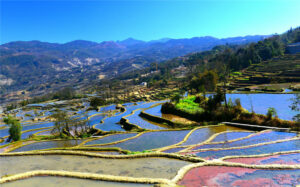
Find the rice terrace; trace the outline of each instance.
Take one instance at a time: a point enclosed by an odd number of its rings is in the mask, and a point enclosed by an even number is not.
[[[300,151],[300,138],[296,131],[285,129],[248,130],[241,127],[226,125],[221,123],[203,125],[186,119],[182,125],[182,117],[173,115],[173,119],[161,112],[162,105],[169,101],[155,101],[149,102],[127,103],[117,109],[115,104],[104,106],[97,110],[87,110],[90,106],[87,98],[75,101],[77,106],[82,106],[79,111],[73,110],[69,101],[38,104],[31,105],[10,111],[21,119],[22,130],[21,135],[22,140],[11,143],[5,141],[1,142],[1,182],[3,186],[12,186],[16,185],[29,186],[42,183],[48,183],[53,178],[58,179],[57,184],[76,185],[76,181],[86,185],[93,186],[99,184],[118,186],[171,185],[169,186],[183,185],[187,186],[204,185],[211,186],[229,184],[234,186],[243,184],[252,185],[262,184],[266,181],[271,184],[290,185],[295,185],[299,183],[300,169],[299,161]],[[66,139],[50,134],[55,124],[50,115],[60,105],[64,106],[60,110],[65,111],[77,119],[88,117],[89,127],[95,131],[94,135],[88,138],[72,136]],[[9,129],[2,123],[1,136],[4,140],[9,134]],[[33,122],[33,118],[46,119],[42,121]],[[169,121],[169,123],[159,123],[157,119]],[[187,96],[184,100],[194,96]],[[30,118],[27,114],[34,114]],[[19,167],[10,167],[15,164]],[[143,112],[145,117],[140,117]],[[150,118],[145,116],[151,116],[156,118]],[[232,173],[236,177],[231,177]]]
[[[144,186],[167,187],[232,187],[279,187],[300,186],[300,52],[299,1],[293,0],[263,1],[234,1],[230,0],[202,1],[104,1],[100,0],[90,1],[32,1],[22,0],[12,1],[2,0],[0,7],[0,187],[60,186],[65,187],[99,186],[108,187],[134,187]]]

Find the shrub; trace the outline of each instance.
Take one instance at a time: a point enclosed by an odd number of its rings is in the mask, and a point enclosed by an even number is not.
[[[277,116],[277,113],[275,108],[271,107],[269,109],[268,107],[267,118],[269,119],[273,119],[271,118]]]
[[[105,105],[106,104],[105,100],[97,97],[92,97],[94,98],[91,98],[90,102],[90,106],[91,106],[95,109],[99,106]]]
[[[183,96],[179,94],[175,94],[171,99],[172,102],[178,103],[182,97]]]
[[[11,127],[9,129],[10,139],[12,139],[13,141],[17,141],[21,139],[21,133],[22,127],[18,119],[15,118],[11,116],[6,117],[8,118],[4,118],[4,122]]]
[[[240,99],[238,98],[236,99],[235,100],[235,106],[239,108],[242,108]]]

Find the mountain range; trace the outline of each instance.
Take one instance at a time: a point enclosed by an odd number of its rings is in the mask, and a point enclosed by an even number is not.
[[[25,89],[31,91],[43,85],[47,88],[54,83],[57,85],[66,85],[70,82],[71,83],[112,77],[120,74],[149,66],[150,63],[166,61],[175,57],[182,56],[190,53],[209,50],[216,46],[229,44],[233,45],[237,45],[260,41],[269,36],[257,35],[253,36],[236,37],[220,39],[208,36],[204,37],[197,37],[185,39],[176,39],[164,38],[147,42],[131,38],[121,41],[105,41],[100,43],[96,42],[81,40],[77,40],[62,44],[37,41],[20,41],[12,42],[0,45],[0,95],[11,91]],[[52,83],[47,85],[50,81]]]

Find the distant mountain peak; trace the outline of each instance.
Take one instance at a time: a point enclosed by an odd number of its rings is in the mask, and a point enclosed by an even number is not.
[[[130,37],[126,39],[121,41],[117,41],[117,43],[118,43],[125,46],[130,46],[140,44],[146,43],[144,41],[135,39],[131,37]]]

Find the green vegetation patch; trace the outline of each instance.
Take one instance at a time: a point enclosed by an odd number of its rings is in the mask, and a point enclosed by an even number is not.
[[[185,98],[180,100],[176,105],[176,107],[177,109],[185,111],[189,113],[200,113],[204,112],[204,109],[199,106],[199,103],[195,103],[196,96],[189,96]]]

